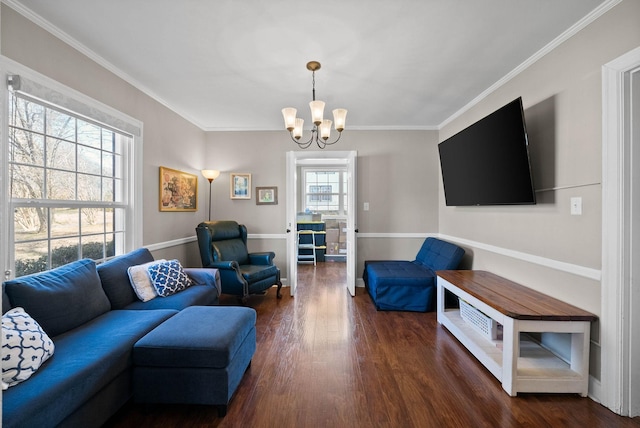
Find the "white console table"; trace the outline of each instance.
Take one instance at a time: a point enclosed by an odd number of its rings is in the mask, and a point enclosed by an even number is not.
[[[437,271],[437,318],[439,323],[447,328],[502,384],[503,389],[512,397],[522,392],[579,393],[582,397],[588,394],[590,323],[598,318],[586,311],[485,271]],[[459,308],[445,308],[445,290],[449,291],[502,325],[502,340],[492,340],[480,333],[461,318]],[[570,361],[565,361],[523,333],[548,333],[570,333],[571,341]]]

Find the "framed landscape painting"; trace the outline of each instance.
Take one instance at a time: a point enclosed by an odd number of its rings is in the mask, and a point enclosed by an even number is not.
[[[251,174],[247,173],[230,173],[230,199],[251,199]]]
[[[168,212],[189,211],[197,211],[198,177],[195,175],[161,166],[159,175],[160,179],[160,197],[159,210]]]

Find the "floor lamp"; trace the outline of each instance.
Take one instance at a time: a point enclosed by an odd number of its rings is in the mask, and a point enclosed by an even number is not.
[[[209,214],[208,218],[210,222],[211,220],[211,190],[212,182],[220,175],[220,171],[216,170],[202,170],[201,172],[204,177],[209,181]]]

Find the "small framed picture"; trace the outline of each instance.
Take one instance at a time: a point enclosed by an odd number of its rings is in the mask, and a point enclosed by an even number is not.
[[[251,199],[251,173],[230,173],[230,199]]]
[[[268,187],[256,187],[256,205],[278,205],[278,200],[277,187],[273,186]]]
[[[160,192],[160,197],[159,210],[167,212],[186,211],[197,211],[197,198],[198,190],[197,188],[198,180],[196,175],[160,166],[160,184],[159,188]]]

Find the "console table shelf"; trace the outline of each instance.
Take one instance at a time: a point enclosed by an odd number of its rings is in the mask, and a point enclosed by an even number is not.
[[[574,392],[586,397],[588,390],[588,378],[590,323],[596,319],[595,315],[487,272],[481,271],[438,271],[437,286],[438,301],[437,306],[438,322],[449,330],[501,383],[507,394],[514,396],[519,392]],[[491,340],[479,333],[462,318],[459,310],[445,307],[445,289],[461,298],[503,326],[503,340]],[[568,363],[532,339],[527,333],[565,333],[571,335],[571,357]]]

